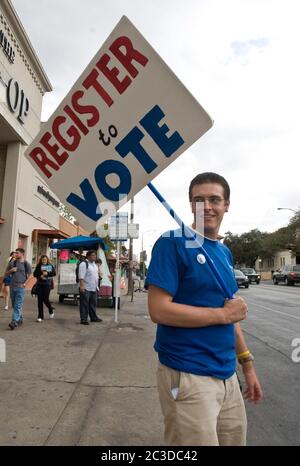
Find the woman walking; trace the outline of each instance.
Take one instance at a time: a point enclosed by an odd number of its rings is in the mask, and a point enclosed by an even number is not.
[[[8,310],[9,302],[10,290],[10,286],[12,278],[12,276],[11,275],[5,276],[5,273],[10,262],[14,261],[15,257],[15,251],[11,252],[9,257],[6,259],[4,267],[4,271],[3,275],[4,275],[3,281],[1,285],[2,290],[5,301],[4,310]]]
[[[5,273],[9,264],[14,261],[15,257],[15,251],[13,251],[6,260],[4,265],[3,282],[1,286],[4,299],[4,310],[7,311],[8,309],[10,291],[10,287],[12,276],[10,275],[5,276]]]
[[[33,276],[37,278],[37,285],[36,283],[38,302],[38,315],[37,322],[42,322],[44,319],[44,313],[43,304],[45,304],[49,311],[49,317],[52,318],[54,317],[54,310],[49,300],[50,293],[52,286],[53,281],[52,277],[56,276],[56,272],[54,266],[50,262],[49,258],[45,255],[42,255],[36,268]]]

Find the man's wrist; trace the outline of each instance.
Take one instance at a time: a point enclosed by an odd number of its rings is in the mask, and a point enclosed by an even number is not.
[[[238,361],[239,363],[243,368],[246,367],[250,366],[251,367],[253,366],[254,358],[254,357],[249,351],[249,355],[242,357],[238,357]]]
[[[226,320],[226,315],[224,311],[224,308],[213,308],[213,311],[215,315],[215,321],[214,325],[224,325],[228,323]]]
[[[241,365],[242,369],[242,370],[244,374],[247,373],[251,372],[255,370],[254,368],[254,364],[253,361],[249,361]]]

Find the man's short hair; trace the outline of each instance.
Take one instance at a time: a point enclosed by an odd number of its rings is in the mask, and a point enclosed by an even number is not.
[[[192,201],[192,190],[194,186],[203,184],[208,183],[215,183],[219,184],[223,187],[224,193],[224,198],[227,202],[230,198],[230,188],[228,183],[224,177],[213,172],[206,172],[199,174],[191,181],[189,189],[189,199],[191,203]]]
[[[17,247],[16,252],[21,252],[19,253],[25,254],[25,250],[22,248],[18,248]]]
[[[95,250],[91,250],[87,252],[86,256],[87,258],[91,256],[93,254],[97,255],[97,252]]]

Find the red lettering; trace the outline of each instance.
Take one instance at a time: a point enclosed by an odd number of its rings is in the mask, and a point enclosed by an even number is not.
[[[62,150],[65,149],[72,152],[76,150],[80,144],[81,138],[80,132],[84,135],[90,133],[88,129],[96,125],[100,119],[100,114],[98,108],[93,105],[82,105],[80,101],[84,95],[84,91],[80,90],[74,93],[71,98],[72,105],[65,105],[64,111],[72,121],[66,129],[65,134],[69,136],[70,140],[66,140],[65,135],[61,135],[61,126],[68,122],[67,118],[61,115],[56,117],[53,122],[52,127],[53,135],[49,132],[45,133],[40,140],[40,144],[44,147],[36,147],[30,152],[29,156],[36,164],[46,177],[50,178],[53,174],[50,169],[57,171],[66,161],[69,157],[68,152]],[[109,68],[110,56],[105,53],[99,60],[96,65],[99,71],[95,67],[84,80],[82,84],[86,90],[93,88],[107,105],[110,108],[114,102],[112,98],[98,80],[100,71],[121,95],[132,82],[131,78],[127,75],[122,79],[119,78],[120,70],[116,67]],[[125,36],[121,36],[114,41],[109,48],[118,61],[122,64],[132,78],[134,78],[140,73],[133,62],[136,62],[145,67],[149,59],[133,47],[131,40]],[[85,123],[77,115],[87,115]],[[43,148],[47,150],[54,160],[50,159]]]
[[[68,153],[64,152],[60,154],[58,153],[59,147],[57,144],[50,145],[49,141],[52,137],[51,133],[47,132],[46,132],[41,139],[40,142],[48,151],[59,165],[63,165],[68,158],[69,157]]]
[[[61,135],[60,130],[61,125],[65,123],[67,118],[63,116],[59,116],[54,119],[52,126],[52,129],[53,135],[61,145],[61,146],[67,150],[72,151],[72,152],[76,150],[80,143],[81,138],[80,134],[78,130],[75,126],[71,125],[66,132],[72,139],[72,143],[68,143],[65,138]]]
[[[84,91],[78,91],[73,94],[73,95],[71,99],[72,105],[75,111],[80,114],[91,114],[92,118],[88,119],[86,123],[87,123],[88,127],[92,127],[96,125],[99,121],[100,117],[99,113],[96,107],[91,105],[80,105],[78,101],[84,95]]]
[[[76,114],[69,105],[64,106],[64,110],[67,114],[81,131],[84,135],[87,135],[89,131],[86,127],[81,121]]]
[[[30,152],[29,157],[33,159],[34,161],[45,175],[49,179],[52,175],[52,173],[45,167],[48,166],[52,168],[57,171],[59,169],[59,165],[58,165],[50,159],[49,159],[41,147],[36,147]]]
[[[133,60],[138,62],[143,66],[145,66],[149,60],[142,54],[134,48],[132,43],[129,38],[125,36],[121,36],[114,41],[109,48],[110,50],[115,56],[122,64],[133,78],[138,75],[138,71],[132,63]],[[125,54],[120,50],[121,46],[125,48]]]
[[[106,77],[113,85],[121,95],[128,87],[131,84],[132,80],[127,76],[121,81],[116,77],[118,76],[120,71],[115,67],[111,69],[107,67],[108,62],[109,64],[110,58],[108,54],[104,54],[97,63],[96,65],[97,67]]]
[[[84,89],[90,89],[88,88],[93,87],[109,107],[113,104],[113,101],[109,94],[107,93],[97,79],[99,75],[99,74],[95,68],[91,72],[84,81],[82,85],[86,88]]]

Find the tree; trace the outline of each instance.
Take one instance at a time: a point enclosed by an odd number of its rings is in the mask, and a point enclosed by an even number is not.
[[[299,208],[291,219],[289,223],[289,226],[291,226],[295,228],[300,228],[300,210]]]
[[[109,256],[112,252],[116,250],[116,246],[115,244],[110,238],[108,234],[108,225],[107,223],[103,225],[103,229],[105,232],[105,230],[107,231],[107,235],[103,235],[102,239],[107,248],[106,253],[107,256]],[[90,237],[99,237],[95,229],[90,235]]]
[[[128,257],[128,250],[125,245],[122,245],[121,250],[121,252],[122,256],[127,257]]]
[[[299,209],[289,222],[288,226],[280,228],[274,232],[268,234],[263,243],[263,250],[261,256],[264,257],[268,257],[272,256],[276,252],[281,250],[288,249],[292,251],[294,255],[299,256],[300,254],[300,239],[298,234],[297,236],[297,231],[300,227],[300,211]]]
[[[241,262],[243,245],[238,234],[233,234],[233,233],[229,231],[225,233],[224,245],[225,244],[230,249],[232,253],[234,258],[234,262],[239,263]]]
[[[241,235],[235,234],[229,231],[225,233],[224,243],[229,247],[234,257],[235,262],[238,266],[245,265],[252,267],[254,267],[258,257],[265,258],[272,258],[277,251],[288,249],[300,260],[300,208],[292,218],[287,226],[279,229],[271,233],[261,232],[257,229],[254,229]]]
[[[257,259],[261,254],[263,250],[263,241],[269,233],[264,233],[257,229],[254,229],[250,231],[239,235],[235,235],[230,232],[225,233],[225,238],[224,243],[228,246],[232,253],[234,258],[235,263],[239,266],[246,265],[244,266],[254,267]]]

